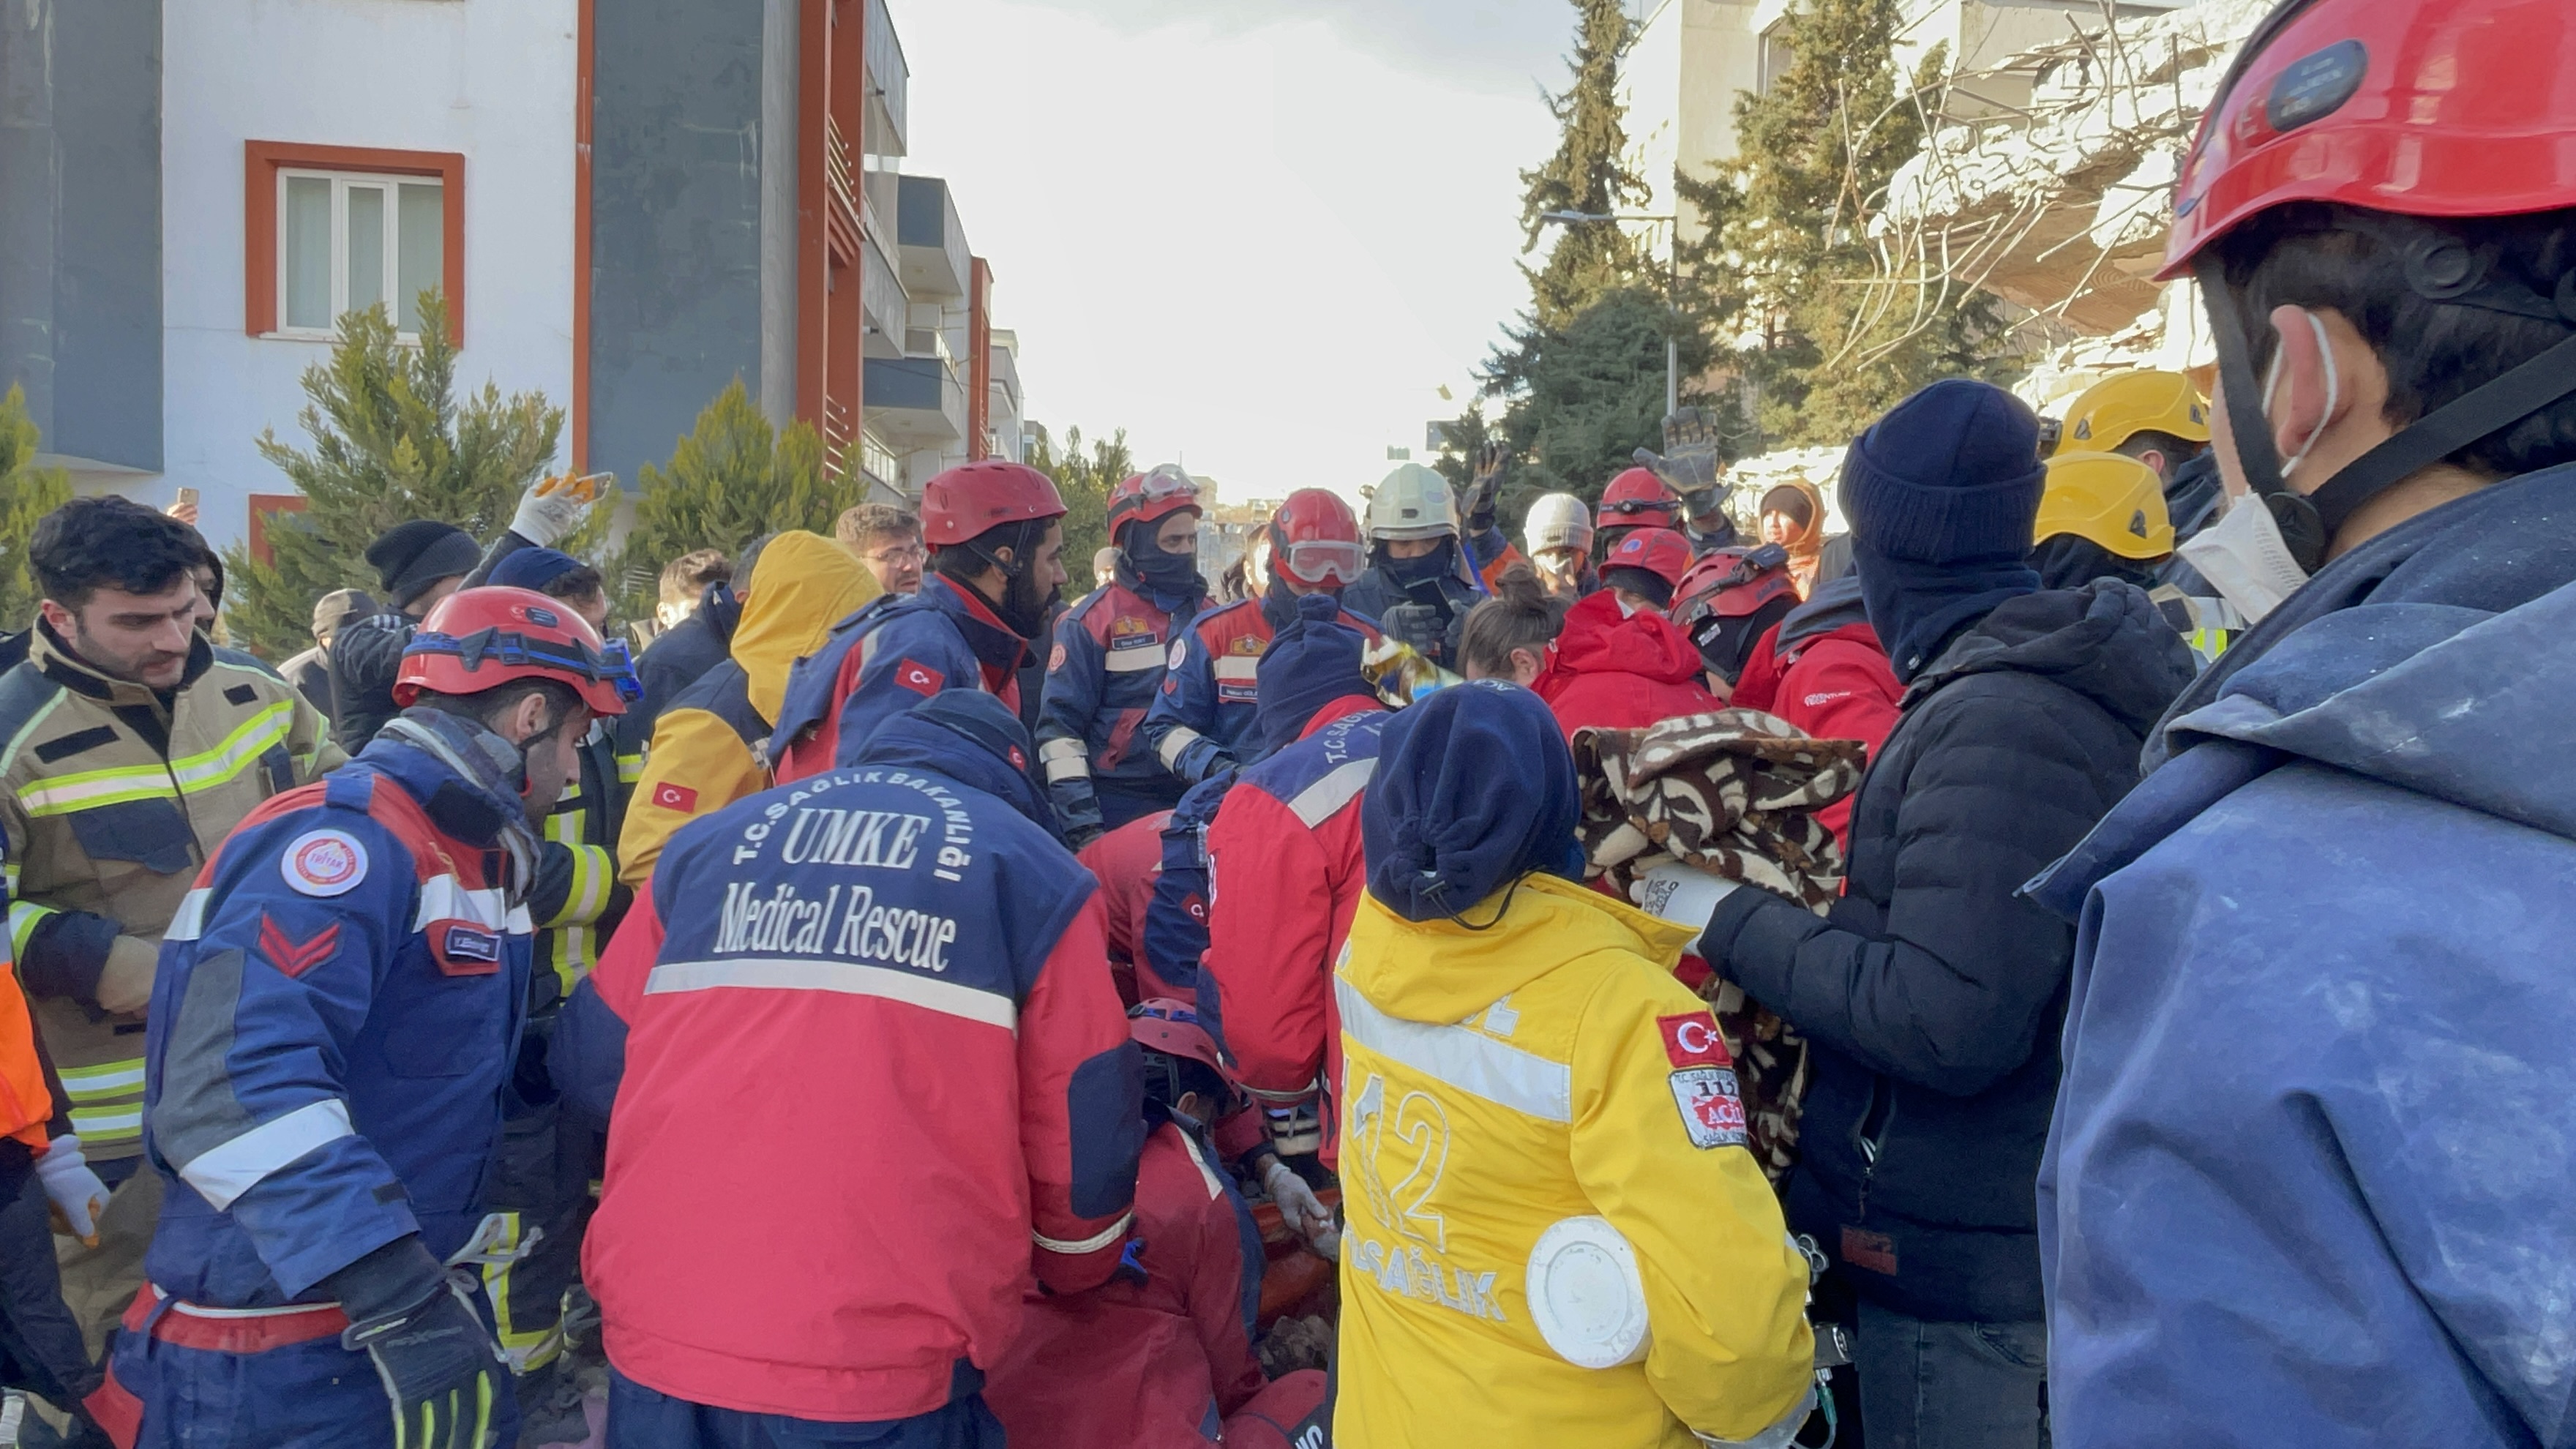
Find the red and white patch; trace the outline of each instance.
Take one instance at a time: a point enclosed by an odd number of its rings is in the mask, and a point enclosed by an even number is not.
[[[1656,1018],[1671,1064],[1677,1068],[1711,1067],[1730,1068],[1734,1063],[1711,1013],[1701,1011]]]
[[[664,781],[656,786],[652,795],[652,802],[656,807],[685,812],[694,812],[697,801],[697,792],[692,788]]]
[[[1687,1134],[1694,1147],[1704,1150],[1731,1145],[1748,1146],[1747,1124],[1735,1074],[1724,1067],[1696,1067],[1671,1073],[1669,1080]]]
[[[335,897],[355,888],[366,878],[369,864],[365,848],[353,835],[339,829],[320,829],[300,835],[288,846],[281,860],[281,873],[285,883],[298,892],[313,897]]]
[[[1168,669],[1173,672],[1179,672],[1184,668],[1188,655],[1186,638],[1176,638],[1171,643],[1168,656]]]
[[[900,686],[927,697],[937,694],[944,685],[944,675],[939,671],[917,661],[905,660],[898,665],[894,673],[895,682]]]
[[[1068,658],[1067,649],[1061,641],[1054,645],[1046,670],[1051,673],[1059,671],[1063,668]]]

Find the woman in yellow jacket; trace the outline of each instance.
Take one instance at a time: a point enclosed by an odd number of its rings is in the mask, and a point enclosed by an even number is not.
[[[1690,1448],[1705,1444],[1786,1445],[1811,1405],[1812,1341],[1802,1313],[1808,1269],[1749,1150],[1728,1053],[1704,1005],[1669,974],[1691,933],[1575,884],[1577,793],[1571,758],[1546,706],[1524,689],[1490,681],[1447,688],[1392,719],[1362,813],[1369,886],[1336,973],[1344,1046],[1342,1318],[1334,1438],[1343,1449]]]

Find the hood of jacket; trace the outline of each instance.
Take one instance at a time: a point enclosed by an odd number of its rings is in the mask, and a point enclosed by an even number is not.
[[[2124,725],[2143,733],[2193,679],[2190,651],[2146,593],[2126,583],[2104,579],[2077,590],[2046,591],[2010,598],[1960,635],[1911,682],[1902,704],[1907,707],[1948,682],[1976,673],[2010,671],[2044,677],[2091,700]]]
[[[1667,922],[1588,887],[1540,873],[1527,876],[1511,887],[1501,922],[1490,930],[1472,930],[1448,919],[1410,922],[1368,893],[1363,896],[1353,930],[1390,942],[1390,949],[1351,953],[1341,969],[1342,977],[1380,1010],[1405,1020],[1446,1024],[1461,1020],[1572,960],[1601,951],[1623,951],[1643,957],[1665,971],[1673,969],[1697,930]],[[1462,913],[1476,922],[1490,918],[1505,897],[1502,892]]]
[[[1780,620],[1774,651],[1785,655],[1802,642],[1858,624],[1867,628],[1868,617],[1857,574],[1848,574],[1817,585],[1810,597]],[[1874,630],[1869,639],[1876,641]]]
[[[1663,683],[1697,682],[1705,665],[1689,638],[1660,613],[1641,612],[1623,617],[1616,596],[1606,589],[1586,597],[1569,610],[1553,650],[1551,665],[1577,674],[1628,673]]]
[[[855,555],[834,541],[809,532],[781,533],[760,552],[742,599],[731,643],[731,657],[745,669],[750,702],[764,720],[778,718],[790,671],[797,660],[820,649],[835,623],[880,593],[880,587]]]

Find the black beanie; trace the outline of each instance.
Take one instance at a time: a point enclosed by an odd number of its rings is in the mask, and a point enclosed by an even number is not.
[[[404,608],[440,580],[469,575],[479,562],[482,551],[470,534],[448,523],[415,518],[388,529],[365,549],[364,560],[378,572],[382,594],[393,608]]]

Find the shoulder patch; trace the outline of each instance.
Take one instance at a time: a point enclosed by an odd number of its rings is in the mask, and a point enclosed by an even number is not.
[[[1168,657],[1168,669],[1176,674],[1184,668],[1187,658],[1187,641],[1185,636],[1172,640]]]
[[[288,845],[280,861],[281,876],[289,887],[311,897],[336,897],[350,891],[365,880],[370,864],[364,847],[352,834],[334,827],[305,832]]]
[[[1053,646],[1047,667],[1048,672],[1053,673],[1062,670],[1067,661],[1068,655],[1064,643],[1060,641]]]
[[[900,662],[894,672],[894,680],[898,685],[927,697],[939,693],[944,683],[944,675],[939,671],[917,661],[907,659]]]
[[[336,921],[327,924],[310,938],[299,942],[289,937],[268,912],[262,911],[257,945],[261,953],[279,972],[294,979],[331,956],[336,951],[339,925]]]
[[[1732,1067],[1732,1058],[1711,1013],[1703,1011],[1657,1017],[1657,1022],[1671,1064],[1677,1068],[1702,1067]]]
[[[1697,1067],[1671,1073],[1669,1081],[1685,1130],[1693,1146],[1706,1151],[1722,1146],[1749,1146],[1746,1115],[1740,1099],[1735,1073],[1727,1068]]]
[[[667,781],[657,784],[650,802],[657,807],[671,810],[694,813],[696,807],[697,792],[691,788]]]

